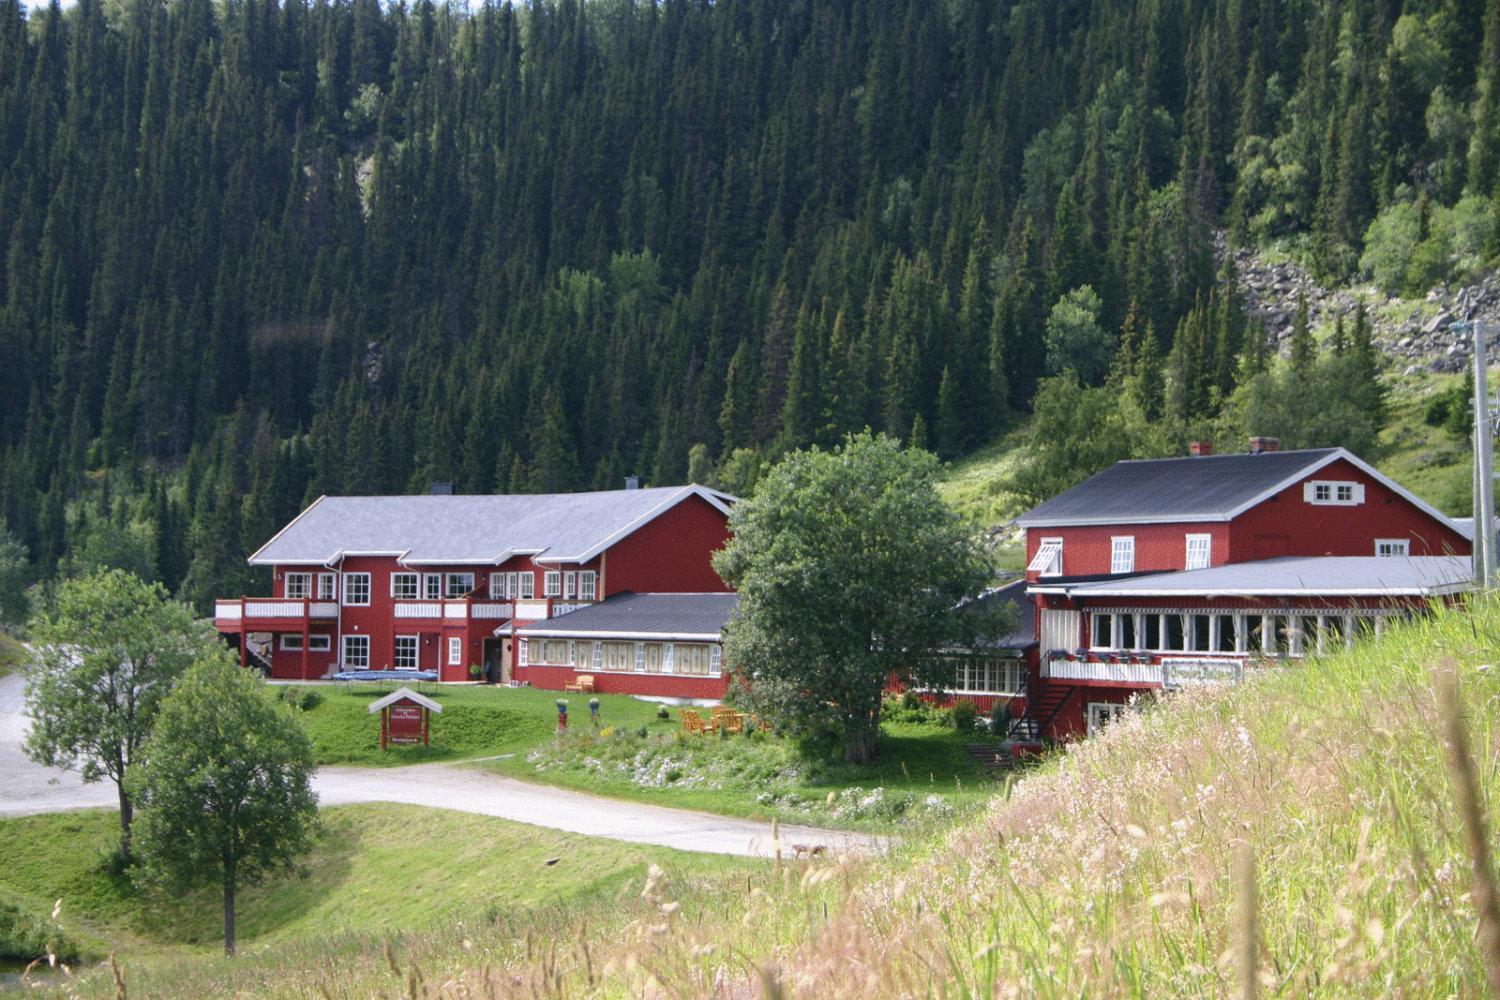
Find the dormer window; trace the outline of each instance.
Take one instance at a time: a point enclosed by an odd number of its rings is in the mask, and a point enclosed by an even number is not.
[[[1304,500],[1315,505],[1354,506],[1364,502],[1364,484],[1348,481],[1312,480],[1304,483]]]
[[[1063,565],[1062,558],[1063,540],[1059,538],[1043,538],[1040,543],[1039,548],[1028,566],[1028,571],[1035,572],[1044,577],[1061,575]]]
[[[1111,538],[1111,574],[1125,574],[1134,572],[1135,542],[1134,536],[1116,536]]]
[[[1410,553],[1410,539],[1376,539],[1375,546],[1376,550],[1375,554],[1379,557],[1407,557]]]

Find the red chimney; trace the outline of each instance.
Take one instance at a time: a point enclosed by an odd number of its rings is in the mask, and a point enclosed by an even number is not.
[[[1203,457],[1213,455],[1213,447],[1211,442],[1205,441],[1191,441],[1189,444],[1189,454],[1194,457]]]
[[[1275,437],[1263,437],[1258,436],[1249,438],[1249,450],[1250,454],[1259,454],[1265,452],[1276,452],[1279,448],[1279,439]]]

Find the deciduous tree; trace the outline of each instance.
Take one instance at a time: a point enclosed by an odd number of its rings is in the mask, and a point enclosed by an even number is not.
[[[842,734],[847,762],[867,763],[875,758],[881,693],[886,681],[984,626],[955,609],[991,581],[994,568],[973,530],[948,508],[936,491],[937,459],[925,452],[903,448],[891,438],[866,432],[848,437],[841,447],[828,452],[817,448],[790,453],[760,483],[754,497],[735,506],[730,515],[733,538],[715,558],[715,569],[741,593],[740,612],[727,628],[726,658],[749,684],[750,696],[774,705],[787,722],[802,726],[835,725]],[[942,683],[924,667],[923,678]]]
[[[317,827],[317,798],[310,785],[315,763],[311,741],[287,705],[270,699],[258,674],[242,670],[221,650],[196,662],[162,704],[157,724],[128,782],[142,807],[138,836],[138,882],[155,890],[177,891],[211,887],[222,892],[225,954],[235,954],[235,911],[238,892],[280,869],[287,869],[310,848]]]

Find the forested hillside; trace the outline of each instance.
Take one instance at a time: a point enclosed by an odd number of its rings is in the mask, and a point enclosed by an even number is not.
[[[1500,152],[1500,0],[947,0],[550,1],[467,9],[371,0],[89,0],[33,12],[0,0],[0,358],[0,512],[39,576],[97,563],[136,567],[199,602],[250,583],[242,559],[311,496],[423,489],[441,479],[466,492],[614,487],[630,471],[660,483],[698,477],[743,490],[778,451],[870,425],[955,457],[1029,410],[1040,379],[1072,368],[1082,385],[1059,382],[1051,406],[1086,414],[1082,393],[1110,379],[1102,400],[1132,398],[1164,447],[1221,414],[1237,387],[1266,369],[1265,342],[1216,273],[1214,240],[1282,241],[1328,281],[1367,271],[1407,292],[1495,254]],[[1373,377],[1360,323],[1350,320],[1354,380]]]

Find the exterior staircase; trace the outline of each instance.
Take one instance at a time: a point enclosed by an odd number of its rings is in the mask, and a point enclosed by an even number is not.
[[[1017,742],[1040,742],[1051,729],[1052,724],[1078,689],[1074,685],[1050,684],[1044,686],[1036,697],[1028,698],[1026,711],[1019,717],[1013,719],[1006,735],[1007,740]]]

